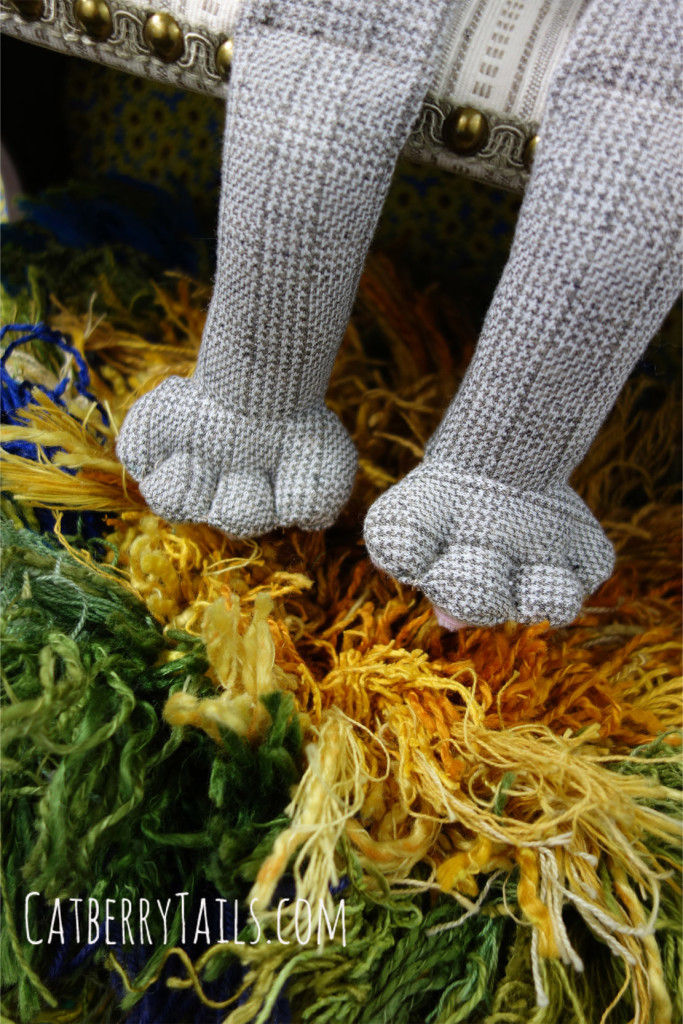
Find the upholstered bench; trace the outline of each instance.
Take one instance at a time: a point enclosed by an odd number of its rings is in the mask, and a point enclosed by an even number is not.
[[[439,69],[420,117],[406,145],[405,155],[419,162],[428,163],[518,192],[524,189],[533,155],[550,78],[586,0],[454,0],[458,8],[449,38],[444,39]],[[166,0],[155,5],[127,0],[0,0],[0,27],[3,32],[38,45],[88,59],[181,88],[216,96],[224,94],[232,56],[231,35],[239,0]]]

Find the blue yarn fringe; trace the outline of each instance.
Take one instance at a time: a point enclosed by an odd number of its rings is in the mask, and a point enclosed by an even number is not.
[[[32,392],[37,389],[44,393],[56,404],[65,409],[63,395],[70,381],[78,393],[95,404],[105,424],[110,423],[106,411],[90,391],[90,373],[85,361],[80,353],[63,334],[51,328],[42,321],[36,324],[16,323],[5,325],[0,331],[0,345],[4,344],[7,334],[17,334],[21,335],[8,343],[0,358],[0,421],[4,424],[22,425],[21,411],[34,402]],[[18,381],[11,376],[7,368],[7,360],[17,348],[33,341],[39,341],[53,346],[73,358],[77,368],[75,376],[71,378],[64,376],[53,389],[30,381]],[[98,536],[101,532],[103,519],[100,513],[87,513],[83,514],[65,513],[63,521],[66,530],[81,533],[86,537]],[[34,461],[38,460],[38,445],[25,441],[4,442],[2,447],[8,452]],[[50,532],[54,525],[54,515],[46,509],[35,509],[42,532]],[[48,458],[52,459],[59,448],[55,446],[40,446]],[[66,474],[75,475],[77,470],[61,467]]]

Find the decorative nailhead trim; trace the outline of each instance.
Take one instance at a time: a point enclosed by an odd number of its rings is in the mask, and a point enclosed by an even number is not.
[[[223,42],[218,48],[216,52],[216,66],[218,71],[222,78],[227,79],[229,76],[233,53],[233,41],[229,39]]]
[[[431,163],[452,171],[519,193],[523,192],[528,181],[530,162],[527,153],[532,139],[538,135],[538,122],[525,122],[508,115],[502,115],[492,110],[482,109],[481,113],[485,115],[489,130],[486,144],[472,156],[458,155],[448,150],[444,142],[443,129],[445,121],[453,115],[458,108],[456,104],[428,97],[406,145],[405,156],[422,163]]]
[[[150,14],[144,23],[143,34],[144,41],[156,56],[165,63],[175,63],[182,55],[185,47],[183,32],[175,18],[168,13],[163,11]]]
[[[103,0],[74,0],[74,16],[79,25],[92,40],[103,41],[111,36],[113,29],[113,22],[109,5]]]
[[[42,0],[11,0],[11,4],[14,9],[24,21],[32,22],[41,18],[43,11],[43,5]]]
[[[0,0],[0,31],[51,49],[103,63],[142,77],[159,80],[172,86],[218,97],[224,96],[231,43],[226,37],[206,30],[199,31],[179,21],[183,44],[182,55],[171,63],[154,55],[145,39],[144,30],[150,13],[129,0],[108,0],[112,23],[111,33],[106,39],[96,40],[89,37],[75,17],[73,0],[43,0],[43,13],[37,20],[29,21],[22,17],[8,0]],[[525,121],[482,108],[488,123],[489,133],[485,146],[472,155],[463,156],[450,152],[444,144],[443,127],[445,121],[457,108],[457,104],[428,97],[405,147],[404,155],[421,163],[427,163],[519,193],[523,192],[528,179],[533,147],[531,141],[538,131],[538,123]]]
[[[170,85],[218,97],[224,97],[226,79],[219,73],[216,63],[217,51],[226,41],[225,35],[196,30],[187,24],[179,22],[184,44],[182,56],[173,63],[166,63],[152,52],[144,37],[144,29],[150,12],[127,0],[113,0],[109,4],[112,20],[112,30],[108,38],[100,41],[90,38],[75,16],[73,0],[44,0],[42,17],[27,23],[7,0],[0,0],[0,31],[35,44],[111,66],[145,78],[158,80]]]

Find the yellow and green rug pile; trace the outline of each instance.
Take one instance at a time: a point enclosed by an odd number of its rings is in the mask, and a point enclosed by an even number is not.
[[[338,1024],[555,1024],[681,1021],[681,722],[680,391],[675,371],[659,376],[646,366],[632,379],[574,482],[616,543],[618,568],[571,627],[553,631],[545,624],[444,632],[422,595],[382,575],[370,564],[360,536],[363,516],[373,498],[413,467],[464,371],[476,340],[465,310],[438,288],[416,289],[386,256],[374,255],[366,270],[328,396],[360,448],[360,469],[353,497],[338,525],[324,534],[282,530],[254,541],[234,541],[208,526],[168,524],[150,512],[115,458],[115,435],[133,399],[168,375],[192,373],[209,295],[208,287],[176,275],[153,287],[153,303],[122,299],[104,273],[97,282],[98,306],[52,300],[49,327],[9,329],[4,369],[8,411],[3,429],[3,928],[0,940],[4,1020],[24,1022],[334,1022]],[[96,902],[99,920],[88,935],[88,900]],[[139,921],[147,900],[150,941]]]

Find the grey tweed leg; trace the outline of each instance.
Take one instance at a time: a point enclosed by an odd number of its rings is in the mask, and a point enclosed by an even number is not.
[[[349,317],[366,254],[397,158],[426,93],[452,2],[443,0],[244,0],[235,34],[235,55],[227,108],[216,281],[196,370],[191,380],[171,377],[133,406],[123,426],[116,450],[153,510],[170,520],[208,522],[237,537],[259,534],[281,524],[317,529],[332,524],[351,493],[358,458],[346,430],[324,403],[330,372]]]
[[[422,590],[433,601],[444,624],[492,625],[509,619],[567,624],[578,615],[583,599],[613,572],[613,551],[598,522],[566,482],[573,468],[581,461],[633,367],[676,298],[681,282],[681,207],[683,195],[681,136],[680,9],[677,0],[592,0],[552,82],[534,169],[520,215],[510,258],[489,310],[473,360],[459,391],[426,449],[424,462],[374,503],[365,522],[365,539],[373,561],[391,575]]]

